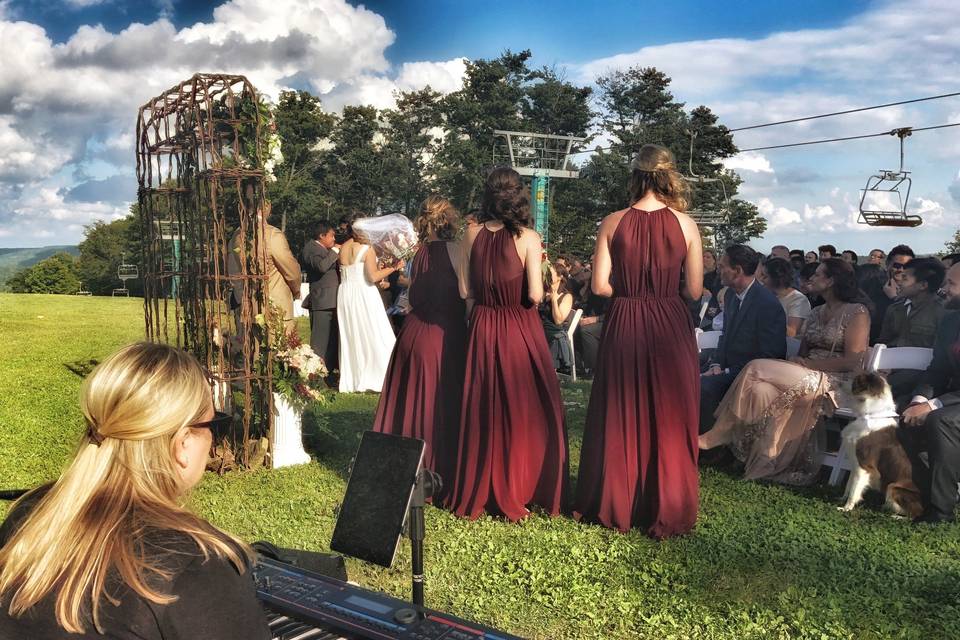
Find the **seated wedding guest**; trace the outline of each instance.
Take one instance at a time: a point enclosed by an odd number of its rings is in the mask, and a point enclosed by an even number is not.
[[[862,367],[869,333],[869,311],[858,301],[861,297],[852,266],[838,258],[831,258],[820,265],[810,283],[811,289],[823,297],[826,303],[814,309],[805,327],[799,355],[788,361],[765,359],[754,360],[742,370],[717,409],[715,424],[711,430],[699,437],[701,450],[728,445],[738,459],[745,462],[745,479],[761,479],[794,485],[809,485],[819,474],[821,452],[813,432],[826,400],[838,393]]]
[[[804,294],[793,287],[794,275],[792,267],[787,260],[776,257],[768,259],[759,270],[761,283],[771,291],[776,296],[783,308],[786,315],[786,336],[794,337],[802,333],[802,328],[811,311],[810,302]]]
[[[915,521],[934,524],[954,521],[958,497],[957,487],[960,480],[960,359],[956,356],[960,350],[960,313],[955,313],[960,307],[960,265],[954,264],[947,273],[945,287],[947,309],[951,311],[939,325],[935,343],[933,360],[922,377],[910,405],[902,414],[902,425],[898,432],[898,438],[903,444],[911,458],[915,479],[923,494],[925,510]],[[919,456],[922,451],[928,451],[929,468]]]
[[[569,258],[569,276],[567,283],[571,293],[574,295],[574,303],[575,307],[579,307],[585,302],[590,290],[590,283],[592,276],[592,271],[589,265],[584,264],[579,258],[574,256]]]
[[[949,269],[953,264],[960,262],[960,253],[952,253],[944,256],[940,259],[943,264],[945,268]]]
[[[828,259],[832,258],[837,257],[837,250],[835,246],[830,244],[826,244],[818,247],[819,261],[823,262]]]
[[[718,292],[717,298],[718,304],[718,310],[712,319],[710,329],[716,331],[722,331],[724,324],[724,310],[726,297],[729,287],[725,286]]]
[[[567,335],[567,331],[573,308],[573,296],[567,289],[568,279],[562,269],[551,266],[548,275],[543,282],[546,293],[544,300],[539,306],[539,311],[555,369],[561,373],[570,374],[573,357]]]
[[[819,267],[819,262],[805,264],[799,274],[799,291],[807,296],[812,308],[823,304],[823,299],[817,294],[812,291],[810,286],[810,282]]]
[[[900,290],[901,299],[888,306],[880,333],[879,342],[890,347],[933,347],[938,326],[946,312],[937,294],[944,280],[945,271],[940,260],[933,258],[918,258],[906,263]],[[894,370],[887,377],[895,398],[902,398],[911,392],[919,380],[921,372],[913,370]]]
[[[885,278],[870,285],[870,289],[865,289],[864,293],[869,297],[874,307],[871,322],[870,343],[875,343],[879,340],[880,332],[887,308],[898,298],[904,265],[915,257],[913,250],[905,245],[898,245],[889,252],[886,258],[887,273]]]
[[[842,259],[850,264],[856,269],[858,265],[859,258],[856,252],[852,250],[844,250],[841,255]]]
[[[804,258],[806,264],[813,264],[819,262],[819,257],[816,252],[810,251],[805,254]]]
[[[597,364],[599,346],[604,324],[604,317],[610,302],[610,298],[596,295],[587,287],[588,296],[582,306],[583,314],[574,333],[577,366],[581,368],[584,377],[591,378]]]
[[[164,344],[138,343],[123,348],[100,363],[83,382],[79,404],[87,426],[75,456],[55,482],[32,491],[15,504],[0,529],[0,637],[13,639],[178,638],[227,638],[265,640],[272,638],[251,577],[253,551],[243,542],[222,531],[183,506],[190,491],[203,476],[215,430],[226,429],[230,417],[214,412],[209,381],[197,361],[185,352]]]
[[[715,296],[721,287],[720,278],[717,268],[717,263],[716,252],[711,249],[703,249],[704,274],[703,281],[703,288]]]
[[[724,301],[724,320],[723,333],[710,365],[701,377],[700,414],[700,433],[706,432],[713,424],[714,413],[727,390],[740,372],[750,361],[759,358],[784,358],[786,354],[786,319],[783,307],[773,293],[755,281],[755,275],[759,262],[759,255],[747,245],[731,245],[718,262],[722,283],[729,288]]]
[[[882,266],[886,257],[886,255],[884,251],[880,249],[872,249],[868,255],[867,264]]]
[[[784,245],[776,245],[771,248],[770,257],[776,257],[784,259],[789,261],[790,257],[790,252],[788,247]]]

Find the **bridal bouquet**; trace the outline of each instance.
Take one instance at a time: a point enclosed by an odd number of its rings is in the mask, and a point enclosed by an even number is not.
[[[407,217],[401,214],[391,214],[383,216],[356,220],[353,224],[353,229],[377,250],[378,255],[384,258],[391,258],[395,261],[406,260],[413,256],[418,247],[419,239],[412,223]]]

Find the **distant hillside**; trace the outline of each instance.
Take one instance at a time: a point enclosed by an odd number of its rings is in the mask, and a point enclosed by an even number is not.
[[[6,280],[19,270],[34,264],[59,252],[66,252],[76,256],[80,254],[77,246],[65,245],[61,246],[35,247],[31,248],[0,248],[0,291],[7,291]]]

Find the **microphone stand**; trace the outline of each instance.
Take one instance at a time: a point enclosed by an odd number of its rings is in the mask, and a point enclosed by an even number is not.
[[[424,509],[427,499],[439,494],[442,485],[442,481],[439,475],[428,469],[420,469],[410,502],[408,533],[411,543],[412,579],[412,602],[419,607],[424,607],[424,585],[423,546],[425,535]]]

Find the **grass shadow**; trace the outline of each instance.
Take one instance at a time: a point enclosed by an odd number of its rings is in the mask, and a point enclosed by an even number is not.
[[[62,364],[68,370],[78,376],[82,379],[88,376],[99,363],[99,360],[93,359],[86,360],[79,360]]]

